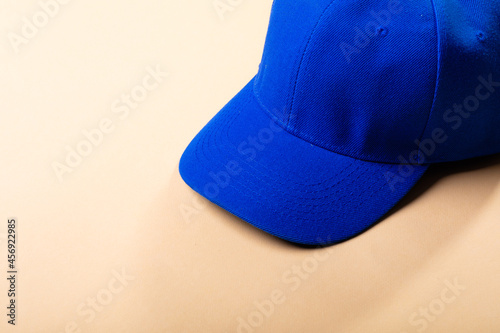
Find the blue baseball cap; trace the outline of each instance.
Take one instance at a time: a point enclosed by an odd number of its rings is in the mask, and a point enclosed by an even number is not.
[[[294,0],[274,0],[265,47],[258,73],[200,132],[188,146],[180,161],[180,175],[190,187],[211,201],[258,228],[290,242],[311,245],[328,245],[350,239],[371,227],[404,197],[432,164],[466,159],[500,153],[500,0]]]

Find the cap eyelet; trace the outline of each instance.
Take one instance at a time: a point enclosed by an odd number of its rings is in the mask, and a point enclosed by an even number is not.
[[[477,32],[476,36],[477,38],[480,42],[484,42],[486,39],[486,34],[482,31],[478,31],[480,32]]]
[[[379,27],[378,27],[376,31],[378,36],[384,37],[388,35],[388,29],[385,27],[381,27],[383,26]]]

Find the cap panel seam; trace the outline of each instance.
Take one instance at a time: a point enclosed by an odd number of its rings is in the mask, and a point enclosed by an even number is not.
[[[305,57],[309,49],[309,45],[323,20],[325,15],[335,2],[335,0],[332,0],[321,14],[313,28],[308,38],[297,69],[295,82],[293,87],[292,100],[288,116],[282,120],[275,115],[271,111],[260,98],[256,82],[254,80],[253,89],[253,94],[256,100],[262,109],[278,125],[291,134],[307,142],[331,152],[344,156],[367,162],[389,164],[406,164],[399,161],[394,161],[380,160],[373,155],[353,156],[332,147],[327,142],[317,142],[308,137],[308,135],[299,131],[298,133],[290,128],[290,120],[298,115],[292,115],[293,107],[295,104],[297,86],[300,73],[304,65]],[[420,140],[424,135],[426,130],[430,122],[430,118],[436,102],[438,90],[438,83],[440,75],[441,65],[441,46],[438,21],[434,0],[430,0],[432,7],[437,38],[436,37],[437,51],[435,89],[432,103],[423,132],[420,136]],[[426,165],[430,163],[419,159],[422,153],[420,146],[418,147],[418,154],[415,164]]]
[[[432,103],[430,111],[429,111],[427,120],[421,135],[418,140],[419,143],[421,142],[425,134],[430,123],[431,117],[433,113],[437,99],[439,88],[439,83],[441,75],[442,63],[442,57],[441,40],[442,42],[439,20],[437,12],[437,8],[435,4],[435,0],[430,0],[434,14],[436,34],[437,52],[437,63],[435,85],[434,94]],[[419,144],[418,149],[418,154],[416,159],[418,164],[424,163],[420,159],[423,153],[421,149],[421,145]],[[443,39],[445,39],[446,32],[443,28]]]
[[[332,0],[322,13],[319,18],[311,32],[311,33],[306,43],[305,48],[302,54],[297,71],[295,80],[292,93],[292,100],[290,106],[290,110],[287,121],[286,126],[287,129],[290,130],[289,126],[290,124],[291,115],[293,111],[293,107],[295,103],[296,90],[300,73],[304,59],[309,47],[311,41],[317,29],[325,14],[330,8],[336,0]]]
[[[307,134],[301,132],[297,133],[291,131],[285,126],[284,122],[274,115],[264,104],[259,98],[255,89],[255,84],[253,84],[252,91],[254,97],[257,103],[261,108],[264,113],[275,123],[279,126],[285,131],[289,134],[294,136],[317,147],[342,156],[366,162],[381,164],[400,165],[404,163],[393,161],[382,161],[378,160],[373,156],[369,155],[358,157],[351,156],[343,152],[340,152],[329,147],[327,143],[323,142],[319,145],[309,138]],[[421,163],[421,164],[425,165],[428,163]],[[301,134],[302,136],[297,135]]]

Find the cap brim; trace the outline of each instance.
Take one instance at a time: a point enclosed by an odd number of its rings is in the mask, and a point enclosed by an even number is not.
[[[258,228],[287,241],[309,245],[325,245],[340,242],[355,236],[371,227],[402,199],[427,170],[427,166],[411,166],[411,171],[404,178],[400,176],[396,185],[392,186],[387,177],[398,174],[399,165],[368,162],[337,154],[309,143],[281,129],[262,108],[253,95],[253,80],[214,117],[192,141],[182,156],[179,168],[181,176],[190,187],[214,203]]]

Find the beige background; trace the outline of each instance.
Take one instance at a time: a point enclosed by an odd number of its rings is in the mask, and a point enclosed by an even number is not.
[[[1,332],[395,332],[500,332],[500,156],[433,168],[413,192],[383,222],[351,241],[321,250],[302,249],[273,238],[201,199],[182,182],[177,171],[178,158],[193,136],[258,70],[272,0],[233,2],[233,10],[220,17],[209,0],[187,1],[72,1],[52,8],[53,15],[45,23],[38,0],[0,0],[0,151],[2,170],[0,177],[0,308],[7,307],[6,244],[7,217],[18,218],[18,315],[16,328],[6,324],[6,315],[1,314]],[[69,150],[85,144],[83,131],[95,130],[104,122],[110,129],[70,171],[61,175],[54,170],[54,163],[64,163]],[[155,87],[134,109],[116,103],[126,94],[141,92],[140,84],[152,69],[168,73]],[[13,34],[21,35],[34,15],[41,27],[31,33],[17,48],[12,42]]]

